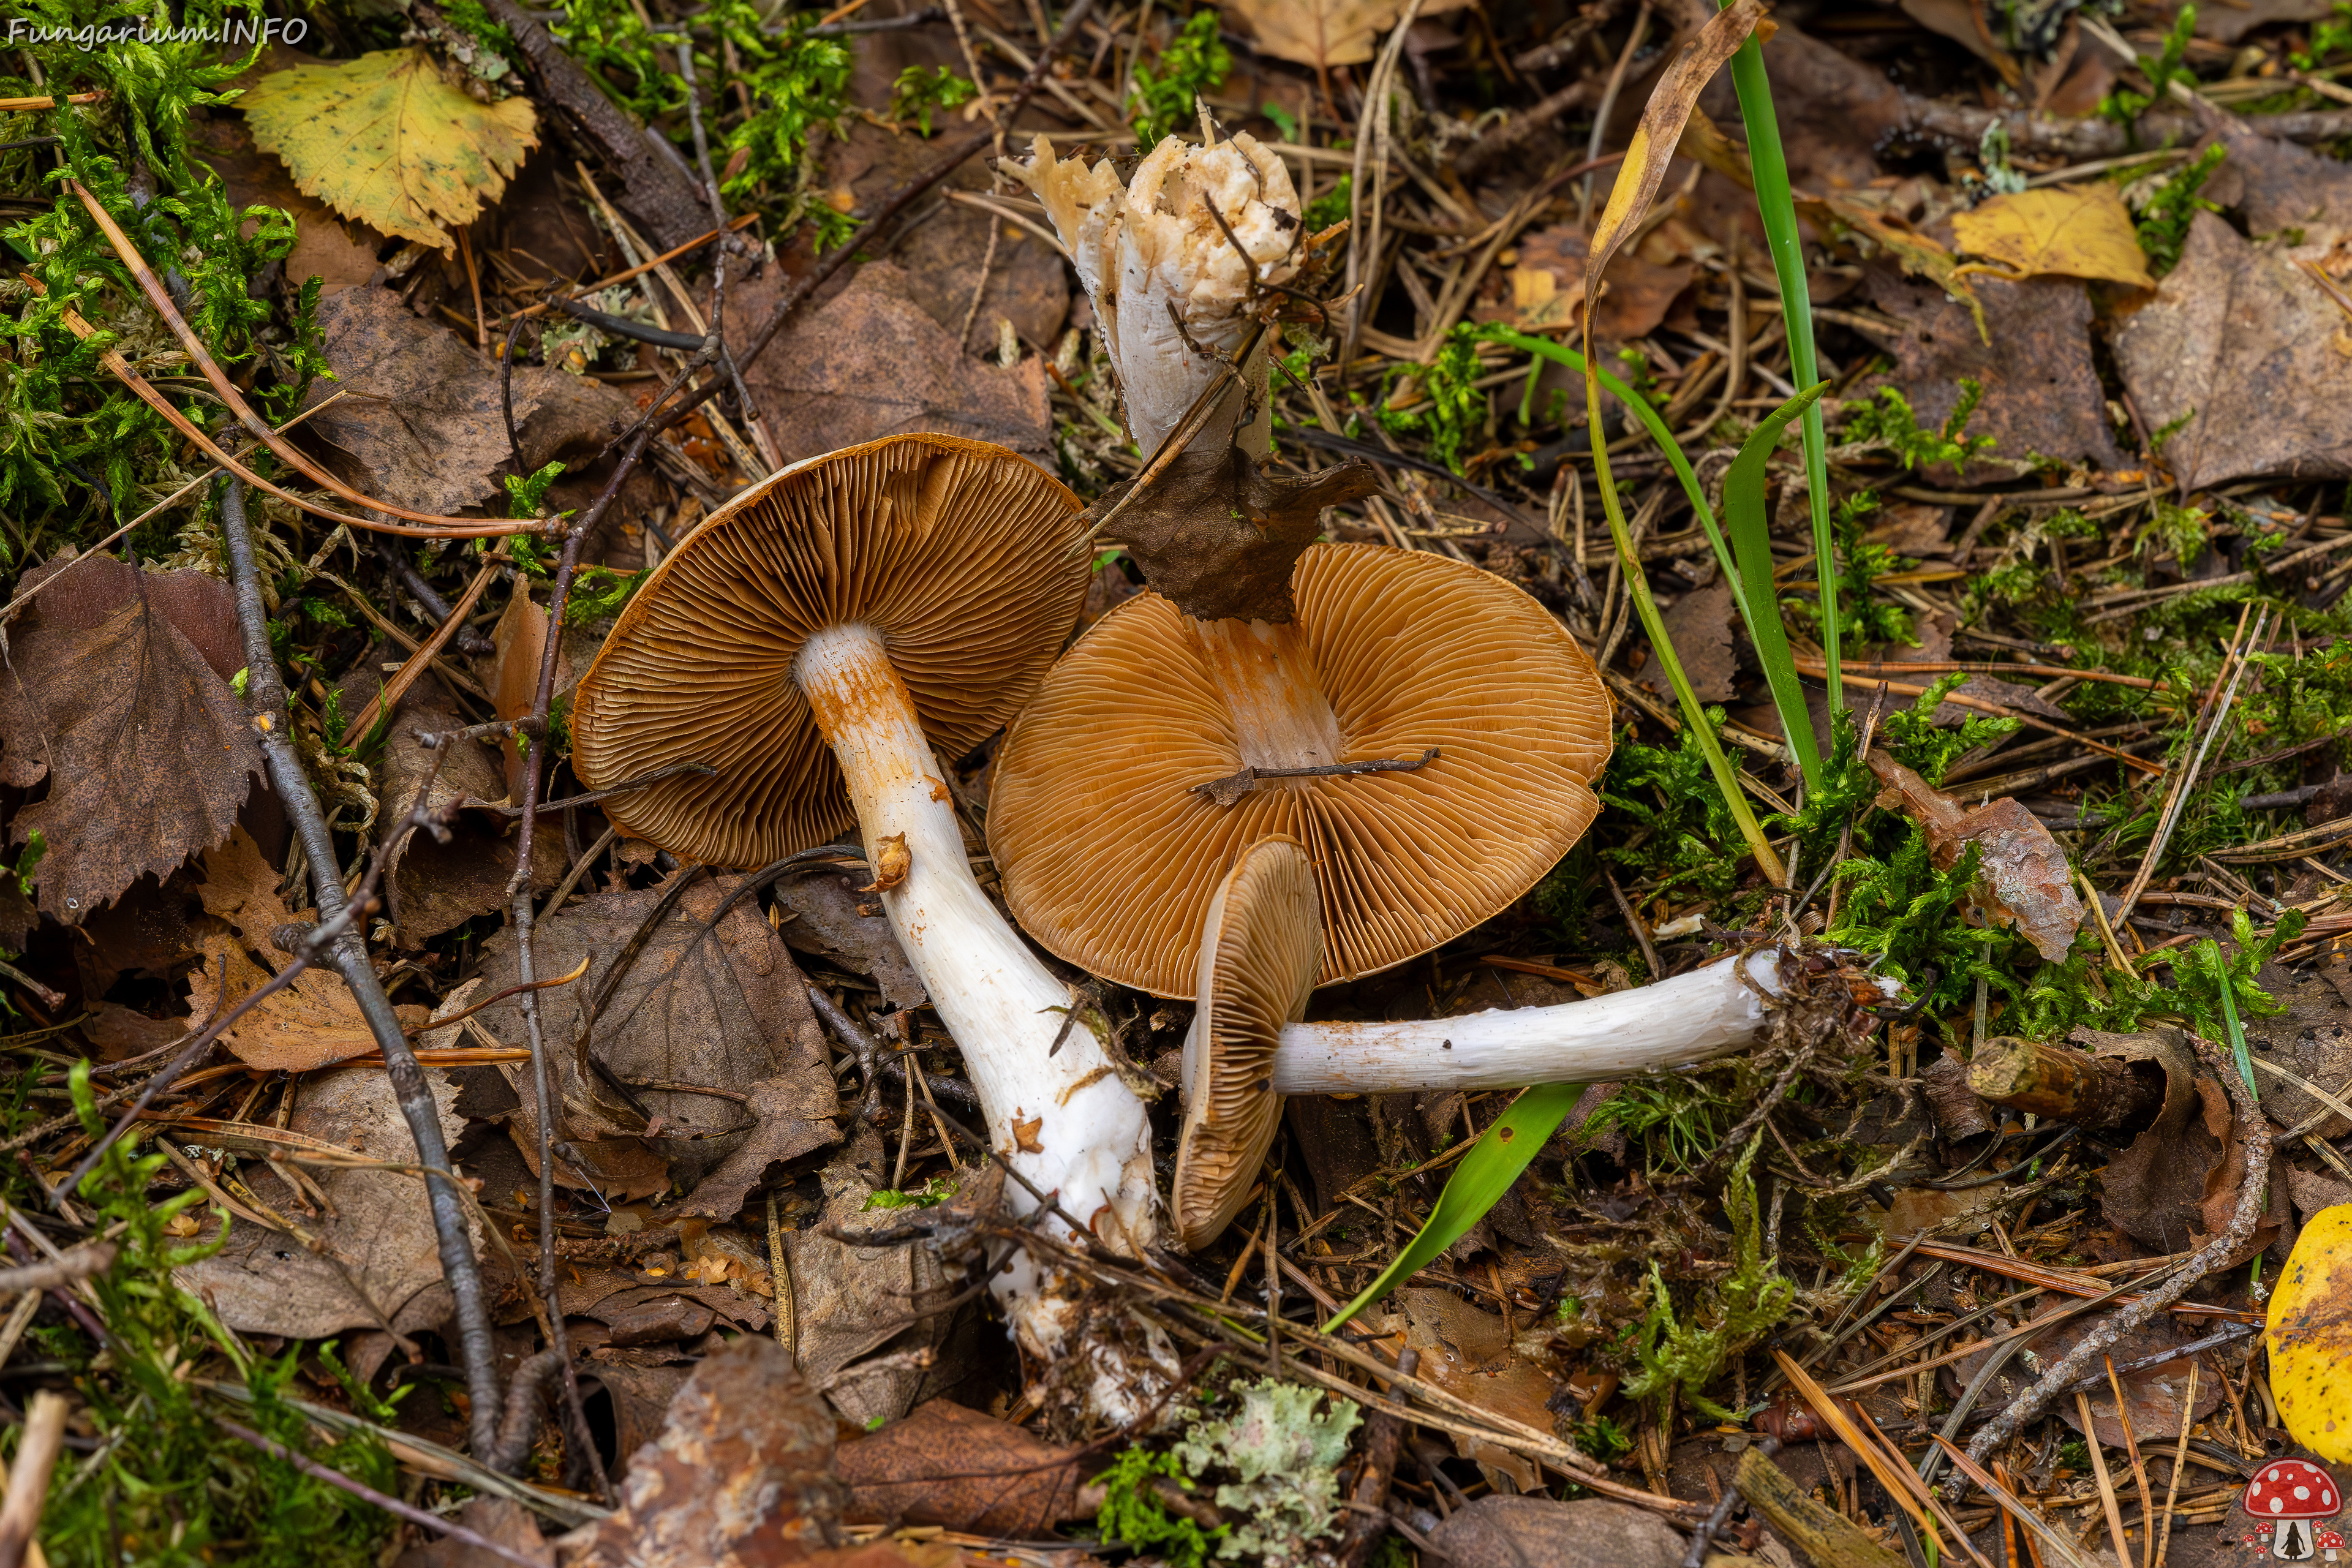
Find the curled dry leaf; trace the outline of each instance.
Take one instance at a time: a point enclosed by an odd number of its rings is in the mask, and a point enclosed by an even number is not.
[[[1047,1443],[1022,1428],[943,1399],[923,1403],[909,1416],[839,1448],[835,1471],[849,1491],[843,1516],[853,1521],[940,1526],[961,1532],[1034,1540],[1081,1512],[1082,1457],[1076,1451]]]
[[[2295,1439],[2328,1461],[2352,1462],[2352,1205],[2329,1208],[2314,1216],[2299,1237],[2269,1303],[2265,1333],[2272,1388],[2284,1419]]]
[[[40,597],[10,630],[5,667],[0,667],[0,783],[26,790],[47,784],[42,797],[16,810],[9,842],[25,843],[37,831],[48,845],[37,884],[39,912],[71,925],[123,894],[142,874],[161,877],[227,835],[262,766],[258,744],[227,681],[205,655],[229,599],[226,584],[195,572],[152,574],[94,561]]]
[[[322,300],[318,311],[322,350],[337,378],[314,382],[308,401],[319,409],[299,429],[344,453],[342,478],[362,490],[425,510],[446,513],[488,501],[501,493],[499,472],[510,458],[500,399],[499,371],[450,331],[416,316],[389,289],[356,288]],[[534,468],[556,458],[587,459],[611,437],[613,418],[635,415],[625,395],[554,368],[517,365],[510,374],[513,405],[525,463]]]
[[[1455,1395],[1512,1421],[1541,1430],[1550,1430],[1555,1419],[1548,1403],[1556,1394],[1551,1374],[1517,1352],[1503,1320],[1443,1289],[1410,1288],[1398,1292],[1406,1343],[1420,1352],[1422,1374]],[[1524,1491],[1539,1485],[1539,1478],[1526,1459],[1500,1447],[1456,1436],[1459,1455],[1477,1462],[1487,1474],[1503,1473]]]
[[[861,1425],[902,1416],[923,1393],[923,1372],[905,1365],[860,1373],[856,1363],[879,1354],[936,1346],[947,1320],[935,1310],[951,1292],[934,1248],[899,1245],[863,1246],[833,1238],[827,1230],[852,1237],[892,1224],[892,1211],[866,1212],[868,1198],[890,1175],[882,1144],[872,1128],[862,1128],[855,1141],[821,1172],[825,1205],[815,1226],[787,1237],[796,1321],[798,1363],[810,1377],[830,1384],[829,1398],[845,1418]]]
[[[1581,226],[1563,223],[1526,236],[1520,242],[1518,266],[1489,276],[1496,285],[1473,311],[1474,319],[1500,321],[1518,330],[1533,332],[1575,325],[1585,289],[1587,242]],[[1646,244],[1618,259],[1596,310],[1593,338],[1602,344],[1617,344],[1644,336],[1660,326],[1673,302],[1692,279],[1695,268],[1687,259],[1654,258]]]
[[[289,910],[276,892],[278,878],[253,838],[237,826],[224,843],[205,852],[200,896],[208,913],[220,917],[227,928],[201,936],[203,964],[188,977],[190,1012],[198,1024],[231,1008],[293,961],[276,938],[281,927],[310,922],[316,911]],[[345,983],[330,968],[312,966],[261,1002],[223,1033],[223,1042],[241,1061],[262,1069],[300,1072],[373,1053],[378,1046]],[[394,1010],[405,1024],[423,1020],[425,1009],[404,1005]]]
[[[875,902],[859,899],[849,876],[827,870],[784,877],[775,886],[775,899],[790,914],[779,929],[782,939],[793,951],[823,956],[832,964],[874,978],[888,1010],[898,1011],[921,1005],[927,998],[925,988],[898,942],[894,931]]]
[[[1991,921],[2017,926],[2049,963],[2063,960],[2085,913],[2073,889],[2066,856],[2040,820],[2011,797],[1970,809],[1955,797],[1931,788],[1920,776],[1883,753],[1873,752],[1869,765],[1886,787],[1878,799],[1883,808],[1900,809],[1926,829],[1932,861],[1940,870],[1951,868],[1970,847],[1979,851],[1979,876],[1974,891],[1978,908]]]
[[[1379,489],[1379,471],[1359,458],[1303,477],[1263,471],[1243,448],[1202,441],[1181,454],[1117,516],[1108,531],[1125,543],[1150,584],[1192,618],[1207,621],[1229,618],[1287,625],[1296,615],[1290,583],[1296,563],[1320,534],[1322,510],[1364,498]],[[1104,495],[1088,515],[1100,517],[1120,503],[1131,487],[1122,486]]]
[[[2108,184],[2054,186],[2000,195],[1951,216],[1955,237],[1963,251],[1995,261],[2025,275],[2061,275],[2147,288],[2156,286],[2137,239],[2132,217],[2116,188]]]
[[[523,95],[484,105],[446,82],[426,51],[414,47],[372,53],[341,64],[299,66],[262,77],[240,100],[257,146],[283,159],[304,192],[389,235],[454,251],[450,228],[471,223],[488,201],[495,204],[526,153],[537,144],[533,102]]]

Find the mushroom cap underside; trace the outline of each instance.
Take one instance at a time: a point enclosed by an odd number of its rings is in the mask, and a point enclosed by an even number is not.
[[[1029,935],[1058,956],[1122,984],[1169,997],[1189,993],[1201,921],[1213,889],[1247,845],[1283,835],[1302,844],[1317,868],[1324,932],[1318,984],[1378,972],[1444,942],[1504,909],[1552,868],[1598,815],[1592,787],[1611,751],[1612,704],[1588,655],[1537,601],[1500,578],[1459,562],[1377,546],[1318,544],[1302,556],[1292,582],[1307,661],[1338,723],[1341,761],[1440,756],[1417,770],[1265,781],[1225,808],[1191,792],[1244,766],[1234,721],[1192,624],[1159,595],[1139,595],[1102,619],[1057,663],[1007,734],[994,765],[987,831],[1009,908]]]
[[[856,822],[837,763],[794,677],[795,659],[811,635],[827,626],[863,623],[879,632],[929,737],[951,755],[964,754],[1006,722],[1034,693],[1075,621],[1087,582],[1087,556],[1071,549],[1078,499],[1028,459],[986,443],[929,434],[894,437],[793,465],[733,500],[680,544],[632,598],[578,690],[572,719],[575,770],[594,789],[687,762],[708,763],[715,774],[679,776],[628,792],[605,806],[615,825],[686,859],[726,867],[753,867],[835,837]]]
[[[1312,864],[1297,840],[1277,837],[1247,846],[1212,897],[1197,953],[1198,1006],[1183,1064],[1187,1093],[1171,1203],[1180,1239],[1189,1250],[1200,1251],[1225,1229],[1244,1201],[1279,1125],[1281,1098],[1270,1087],[1282,1025],[1302,1018],[1318,973],[1320,942],[1319,901]]]

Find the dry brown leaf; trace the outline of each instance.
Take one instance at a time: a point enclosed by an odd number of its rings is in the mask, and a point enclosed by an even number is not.
[[[1406,1342],[1421,1354],[1422,1374],[1454,1394],[1497,1415],[1540,1430],[1550,1430],[1554,1418],[1548,1403],[1556,1392],[1550,1373],[1517,1354],[1503,1320],[1443,1289],[1411,1288],[1397,1292]],[[1504,1473],[1520,1489],[1532,1489],[1540,1480],[1525,1459],[1499,1447],[1457,1436],[1457,1453],[1478,1463],[1490,1475]]]
[[[2253,474],[2318,479],[2352,477],[2352,323],[2319,286],[2275,249],[2249,241],[2217,216],[2202,212],[2194,218],[2179,264],[2159,284],[2156,299],[2126,321],[2115,341],[2116,362],[2143,422],[2151,429],[2172,428],[2162,456],[2185,492]]]
[[[2053,186],[2000,195],[1951,216],[1956,238],[1962,251],[1994,260],[2025,275],[2061,275],[2147,288],[2155,287],[2137,241],[2131,216],[2113,184]]]
[[[2060,962],[2069,950],[2085,912],[2073,889],[2068,859],[2041,821],[2011,797],[1970,809],[1954,797],[1931,788],[1919,775],[1879,752],[1869,758],[1874,773],[1887,786],[1878,798],[1881,807],[1903,811],[1926,830],[1934,865],[1948,869],[1972,846],[1979,852],[1977,904],[1990,920],[2020,928],[2047,962]]]
[[[684,1214],[730,1218],[770,1166],[836,1142],[836,1100],[822,1031],[808,1004],[801,973],[751,899],[742,900],[711,932],[706,926],[738,878],[695,881],[658,926],[596,1017],[591,1049],[604,1068],[625,1082],[689,1084],[728,1091],[722,1094],[645,1087],[631,1090],[663,1124],[652,1131],[572,1050],[580,1011],[668,887],[602,894],[541,921],[535,940],[536,971],[541,976],[566,973],[588,958],[590,970],[579,982],[538,993],[542,1032],[558,1063],[562,1134],[585,1159],[601,1187],[645,1196],[672,1177],[692,1189]],[[512,936],[503,931],[485,944],[482,971],[485,995],[515,984],[520,977]],[[502,1068],[522,1103],[509,1125],[527,1159],[537,1161],[538,1133],[526,1068]],[[514,1044],[527,1038],[519,999],[508,999],[477,1016],[493,1038]],[[582,1177],[570,1163],[558,1162],[556,1178],[575,1184]]]
[[[1933,237],[1918,233],[1873,203],[1834,195],[1824,198],[1799,197],[1795,205],[1801,216],[1828,232],[1850,238],[1866,258],[1883,254],[1906,277],[1926,279],[1969,311],[1979,342],[1990,345],[1993,336],[1984,306],[1955,256]]]
[[[1371,60],[1375,37],[1393,27],[1404,10],[1404,0],[1227,0],[1223,10],[1253,37],[1259,53],[1323,69]],[[1465,7],[1471,0],[1424,0],[1417,16],[1425,17]]]
[[[338,379],[314,382],[308,400],[312,406],[328,403],[299,427],[342,453],[342,478],[364,491],[427,511],[452,513],[503,494],[500,475],[510,462],[497,368],[448,330],[415,316],[391,289],[360,288],[323,300],[318,312],[324,353]],[[533,469],[553,459],[585,460],[610,438],[613,418],[635,416],[625,395],[556,369],[519,365],[511,372],[513,405],[525,463]]]
[[[847,875],[823,871],[782,879],[775,887],[776,900],[793,916],[780,926],[780,935],[794,951],[822,956],[855,973],[869,975],[877,983],[886,1006],[893,1012],[921,1005],[928,999],[924,985],[907,958],[889,921],[882,915],[878,902],[858,898]]]
[[[554,1549],[546,1542],[532,1515],[520,1504],[505,1498],[478,1495],[467,1501],[455,1517],[457,1523],[530,1560],[553,1567]],[[392,1568],[511,1568],[509,1559],[446,1536],[431,1539],[399,1554]]]
[[[1522,1568],[1537,1563],[1550,1568],[1676,1568],[1686,1547],[1683,1535],[1657,1515],[1637,1506],[1597,1498],[1561,1502],[1536,1497],[1495,1495],[1480,1498],[1459,1508],[1430,1531],[1430,1538],[1454,1568]]]
[[[322,299],[370,282],[378,266],[377,254],[386,237],[359,223],[343,220],[322,203],[302,193],[279,160],[256,150],[245,122],[234,117],[190,121],[186,132],[193,150],[222,178],[230,205],[239,210],[259,204],[282,208],[296,219],[296,245],[281,262],[287,282],[296,288],[315,277],[320,280]]]
[[[2120,1377],[2134,1434],[2143,1446],[2155,1439],[2178,1436],[2186,1402],[2189,1363],[2185,1358],[2123,1373]],[[2111,1352],[2116,1366],[2173,1349],[2208,1331],[2207,1327],[2164,1313],[2116,1341]],[[2025,1341],[2024,1345],[2042,1366],[2057,1361],[2102,1324],[2078,1314]],[[2101,1444],[2119,1449],[2125,1447],[2125,1435],[2113,1392],[2103,1384],[2090,1394],[2092,1423]],[[2012,1358],[1986,1387],[1980,1398],[1996,1408],[2010,1402],[2039,1377],[2022,1358]],[[1948,1365],[1942,1375],[1955,1394],[1972,1384],[1992,1349]],[[2200,1378],[2196,1418],[2200,1419],[2219,1406],[2223,1390],[2210,1373]],[[2075,1431],[2083,1430],[2079,1413],[2072,1399],[2063,1399],[2053,1411]]]
[[[71,925],[118,898],[142,875],[163,876],[226,835],[262,766],[260,751],[235,694],[184,628],[206,600],[226,601],[226,584],[194,572],[158,574],[93,562],[41,598],[12,628],[0,677],[0,781],[25,789],[47,782],[45,795],[15,812],[9,841],[21,844],[38,831],[48,847],[37,871],[37,907],[49,918]]]
[[[961,1533],[1037,1540],[1064,1520],[1078,1517],[1083,1457],[1075,1450],[1048,1444],[1023,1428],[942,1399],[919,1405],[908,1417],[843,1446],[836,1453],[836,1474],[850,1490],[844,1516],[853,1521],[941,1526]]]
[[[1989,455],[1969,465],[1969,482],[2006,476],[2033,456],[2112,469],[2124,462],[2105,414],[2105,395],[2091,353],[2092,310],[2085,285],[2071,279],[2049,278],[2015,281],[1977,277],[1977,300],[1990,328],[1990,343],[1979,335],[1969,310],[1950,300],[1941,283],[1899,277],[1892,265],[1875,261],[1865,269],[1864,285],[1874,304],[1902,329],[1892,345],[1897,365],[1885,380],[1904,391],[1923,427],[1940,425],[1955,409],[1964,377],[1983,385],[1985,397],[1969,425],[1968,435],[1994,437]],[[1855,395],[1871,395],[1875,385],[1865,384]],[[1948,467],[1930,471],[1949,477]]]
[[[659,1439],[631,1455],[617,1513],[595,1525],[572,1563],[579,1568],[737,1568],[798,1562],[838,1539],[839,1486],[830,1473],[835,1440],[834,1417],[814,1388],[772,1338],[745,1335],[705,1358],[673,1401]]]
[[[239,1181],[280,1216],[312,1232],[317,1253],[286,1233],[239,1217],[223,1252],[183,1268],[176,1276],[185,1287],[212,1300],[225,1321],[239,1331],[309,1340],[390,1321],[406,1331],[437,1320],[446,1302],[436,1235],[421,1177],[396,1171],[306,1166],[305,1174],[325,1193],[332,1210],[313,1215],[266,1161],[245,1156]],[[369,1160],[414,1165],[416,1149],[386,1072],[374,1067],[347,1067],[305,1078],[296,1089],[289,1131]],[[457,1091],[439,1073],[427,1075],[446,1137],[454,1144],[465,1129],[452,1109]]]
[[[787,461],[903,433],[929,432],[984,440],[1037,456],[1051,450],[1044,364],[1031,354],[1011,370],[971,357],[910,295],[907,274],[892,263],[877,261],[859,268],[848,286],[821,309],[799,313],[771,349],[744,370],[748,382],[768,414],[772,436]],[[764,279],[729,293],[730,326],[747,339],[756,331],[783,284]]]
[[[787,1237],[798,1331],[797,1353],[801,1366],[812,1378],[826,1381],[870,1357],[939,1344],[946,1321],[938,1312],[917,1316],[953,1294],[933,1248],[900,1245],[862,1246],[824,1236],[826,1228],[853,1236],[892,1224],[890,1211],[866,1212],[866,1199],[888,1180],[886,1152],[875,1130],[861,1123],[856,1138],[820,1173],[825,1206],[814,1225]],[[844,1418],[861,1426],[902,1417],[925,1393],[925,1373],[914,1368],[894,1368],[840,1380],[828,1395]]]

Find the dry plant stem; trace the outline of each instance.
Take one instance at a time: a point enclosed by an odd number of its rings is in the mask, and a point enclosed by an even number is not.
[[[2186,1466],[2187,1447],[2195,1421],[2183,1416],[2168,1482],[2167,1502],[2157,1539],[2153,1561],[2157,1568],[2163,1568],[2168,1553],[2174,1509],[2178,1500],[2181,1474]],[[2189,1373],[2182,1408],[2184,1412],[2194,1412],[2202,1362],[2193,1355],[2189,1360]]]
[[[2106,1380],[2116,1400],[2119,1421],[2124,1430],[2126,1449],[2142,1512],[2142,1565],[2146,1568],[2153,1544],[2155,1525],[2154,1513],[2146,1465],[2138,1446],[2128,1404],[2125,1399],[2118,1373],[2111,1356],[2104,1357]]]
[[[1349,186],[1349,244],[1346,279],[1351,296],[1345,341],[1338,362],[1343,371],[1354,361],[1357,343],[1370,304],[1375,279],[1367,276],[1367,268],[1380,265],[1390,115],[1390,88],[1407,37],[1420,12],[1422,0],[1411,0],[1395,24],[1367,81],[1356,141]],[[1367,150],[1377,150],[1369,239],[1362,238],[1366,228],[1363,213]]]
[[[26,1561],[32,1541],[48,1489],[51,1474],[61,1447],[68,1405],[64,1396],[45,1390],[31,1396],[25,1422],[25,1432],[8,1477],[5,1502],[0,1502],[0,1568],[15,1568]]]
[[[115,253],[146,295],[152,307],[172,330],[189,358],[246,430],[296,472],[348,502],[426,526],[423,529],[400,527],[373,520],[336,518],[352,525],[374,531],[435,537],[520,531],[514,523],[485,525],[484,521],[420,512],[367,496],[347,485],[284,438],[254,411],[178,311],[159,279],[103,205],[79,183],[68,181]],[[336,516],[253,478],[132,371],[118,353],[109,351],[107,364],[127,386],[194,439],[222,467],[323,517]],[[77,336],[88,335],[77,326]]]
[[[2043,1411],[2052,1400],[2083,1376],[2125,1336],[2166,1310],[2245,1245],[2260,1217],[2268,1189],[2273,1145],[2269,1121],[2227,1056],[2200,1040],[2195,1042],[2197,1054],[2215,1072],[2230,1096],[2245,1136],[2246,1173],[2231,1219],[2221,1234],[2194,1254],[2173,1278],[2147,1291],[2076,1344],[1970,1440],[1966,1453],[1979,1466]]]
[[[2265,609],[2255,618],[2252,634],[2244,632],[2242,616],[2240,634],[2234,638],[2227,662],[2233,666],[2227,689],[2202,735],[2189,764],[2177,774],[2168,795],[2155,832],[2140,864],[2109,923],[2122,930],[2154,875],[2213,739],[2224,726],[2245,666],[2244,652],[2261,639],[2269,611]],[[2205,709],[2212,709],[2215,695],[2209,690]],[[2221,689],[2220,677],[2216,676],[2215,691]]]
[[[487,1302],[460,1194],[446,1173],[450,1163],[435,1100],[357,931],[346,930],[326,948],[326,955],[350,991],[385,1060],[386,1071],[415,1142],[425,1178],[441,1265],[454,1300],[460,1352],[471,1399],[470,1436],[478,1454],[491,1451],[501,1402]],[[351,906],[336,870],[340,862],[310,784],[291,742],[286,691],[269,642],[258,573],[240,483],[232,479],[222,490],[221,514],[248,668],[247,704],[273,786],[300,841],[312,873],[314,901],[323,923],[338,921]]]
[[[2121,1517],[2120,1501],[2114,1486],[2104,1452],[2104,1445],[2094,1426],[2093,1415],[2087,1394],[2078,1392],[2074,1395],[2077,1416],[2083,1429],[2099,1498],[2119,1568],[2126,1568],[2130,1561],[2128,1541]]]
[[[233,1421],[215,1417],[215,1424],[230,1435],[272,1457],[288,1462],[303,1473],[369,1502],[404,1521],[446,1536],[477,1552],[486,1552],[523,1568],[544,1568],[541,1563],[467,1528],[371,1489],[331,1468],[319,1463]]]
[[[727,374],[734,389],[744,429],[770,470],[781,466],[764,428],[761,412],[724,341],[724,311],[729,242],[723,238],[714,249],[708,337],[701,350]],[[699,111],[698,92],[690,38],[681,38],[678,52],[698,165],[711,208],[715,227],[723,235],[730,220],[711,161],[706,132]]]
[[[639,440],[623,456],[595,502],[568,534],[551,584],[548,622],[531,713],[530,741],[519,796],[521,811],[515,869],[507,889],[516,937],[520,983],[535,984],[534,910],[531,866],[538,804],[548,751],[547,726],[570,587],[584,544],[633,468],[644,444]],[[550,1081],[547,1052],[535,990],[523,992],[521,1005],[532,1068],[532,1086],[539,1136],[540,1292],[545,1303],[551,1350],[558,1359],[570,1436],[588,1465],[601,1497],[612,1501],[612,1489],[584,1414],[561,1303],[562,1274],[556,1253],[553,1207],[554,1120],[560,1102]],[[503,1465],[476,1438],[476,1449],[494,1469],[505,1470],[521,1462],[519,1453]]]

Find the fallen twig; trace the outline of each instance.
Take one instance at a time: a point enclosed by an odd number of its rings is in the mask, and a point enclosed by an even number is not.
[[[62,1395],[44,1390],[31,1396],[25,1421],[25,1433],[8,1475],[5,1501],[0,1501],[0,1568],[16,1568],[39,1551],[32,1540],[49,1489],[50,1477],[62,1444],[68,1403]]]

